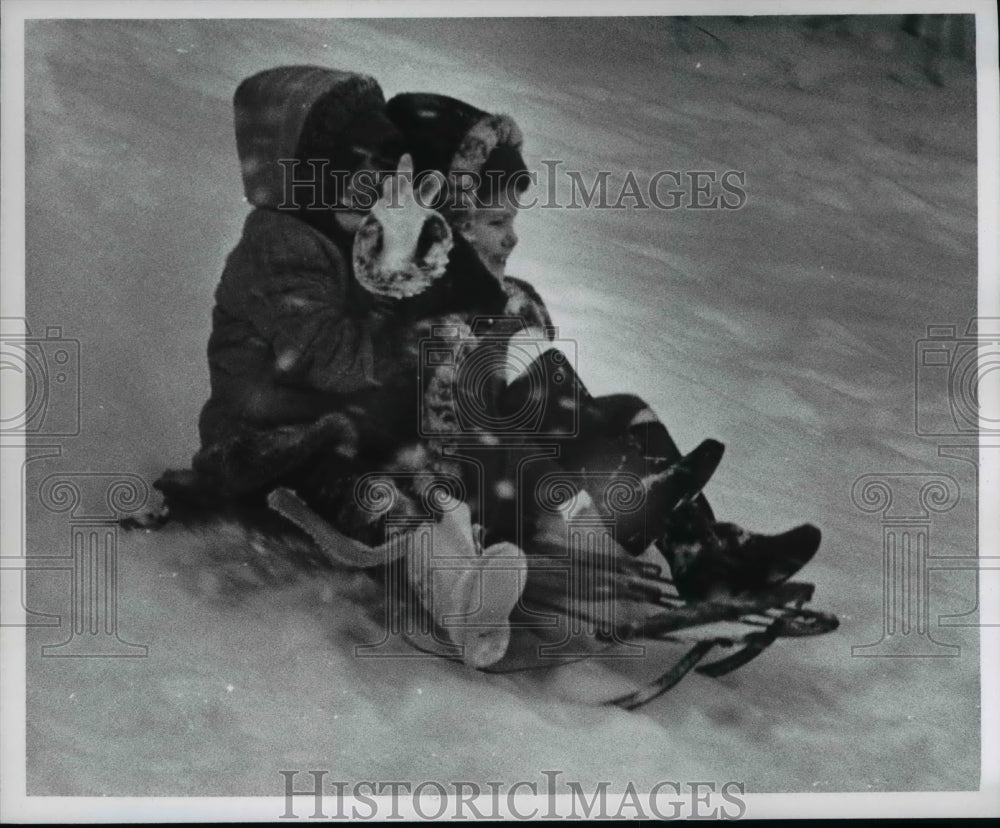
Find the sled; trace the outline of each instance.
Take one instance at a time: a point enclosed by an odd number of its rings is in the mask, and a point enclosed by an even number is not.
[[[779,638],[809,637],[834,631],[840,623],[834,614],[804,608],[815,592],[811,583],[787,581],[758,592],[694,602],[685,601],[658,564],[617,553],[591,550],[571,551],[551,544],[527,552],[527,577],[521,597],[510,617],[510,642],[503,658],[481,670],[495,674],[550,668],[591,658],[613,658],[641,654],[644,642],[670,642],[688,644],[688,650],[656,678],[635,691],[603,702],[628,710],[636,709],[670,690],[691,671],[716,679],[755,660]],[[396,598],[393,624],[414,649],[461,663],[463,651],[406,586],[399,563],[402,543],[370,548],[340,533],[289,491],[278,489],[267,499],[271,508],[314,539],[327,555],[337,549],[336,564],[364,568],[380,567],[398,580],[392,591]],[[717,647],[733,651],[705,664],[703,660]]]
[[[622,558],[605,591],[617,593],[617,598],[602,603],[608,596],[591,596],[587,602],[566,602],[558,592],[547,598],[539,598],[537,587],[526,592],[532,596],[516,609],[511,619],[513,633],[506,657],[485,671],[498,673],[547,668],[588,658],[615,657],[615,652],[634,644],[661,641],[687,644],[689,648],[653,681],[633,692],[609,700],[603,703],[631,710],[650,702],[674,687],[691,671],[714,679],[726,675],[756,659],[779,638],[807,637],[832,632],[840,625],[835,615],[805,608],[814,593],[814,584],[790,581],[756,594],[687,603],[677,593],[671,580],[653,563]],[[423,633],[409,634],[408,641],[418,649],[460,661],[461,657],[447,642],[447,637],[428,620]],[[704,659],[717,647],[733,651],[715,660],[703,664]],[[623,610],[627,617],[608,619],[608,608]],[[567,575],[580,577],[579,569]],[[546,608],[551,616],[544,618]]]

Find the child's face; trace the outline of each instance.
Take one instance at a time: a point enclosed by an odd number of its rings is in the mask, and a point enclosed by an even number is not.
[[[334,212],[334,219],[343,231],[354,234],[358,229],[368,214],[368,210],[354,209],[355,205],[358,200],[358,195],[352,184],[348,183],[340,200],[340,204]]]
[[[502,195],[495,206],[477,209],[459,223],[457,229],[475,250],[480,259],[495,278],[502,280],[505,274],[507,259],[518,243],[518,237],[514,229],[514,222],[517,216],[518,208],[506,195]]]

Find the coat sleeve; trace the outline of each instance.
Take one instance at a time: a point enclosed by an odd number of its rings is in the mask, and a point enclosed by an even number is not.
[[[529,282],[516,278],[508,276],[504,278],[503,286],[507,296],[507,304],[505,310],[506,316],[518,318],[527,328],[541,329],[550,341],[554,339],[555,331],[550,314],[537,290]]]
[[[303,385],[325,393],[344,394],[378,385],[386,315],[362,297],[352,296],[348,266],[337,247],[306,225],[291,217],[276,216],[266,232],[245,235],[254,276],[243,293],[244,314],[261,337],[270,344],[274,358],[274,379],[280,384]]]

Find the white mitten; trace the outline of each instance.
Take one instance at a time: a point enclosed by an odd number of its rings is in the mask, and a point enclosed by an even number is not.
[[[441,522],[424,524],[404,535],[377,547],[370,547],[341,533],[310,509],[293,491],[281,488],[268,496],[269,506],[309,534],[323,553],[336,565],[365,568],[387,564],[406,554],[405,569],[409,584],[438,629],[443,630],[451,643],[461,647],[463,662],[480,670],[495,663],[503,657],[509,644],[511,631],[509,617],[523,592],[528,570],[524,553],[515,544],[499,543],[482,549],[475,535],[468,505],[452,499],[441,503],[445,511]]]
[[[498,543],[482,549],[475,536],[469,508],[465,503],[447,504],[443,519],[428,533],[429,543],[418,543],[411,549],[407,569],[410,584],[439,629],[444,631],[452,643],[462,648],[462,660],[470,666],[480,669],[496,664],[506,653],[511,633],[509,618],[523,591],[527,575],[527,564],[523,551],[512,543]]]
[[[439,213],[426,207],[438,194],[443,183],[441,177],[429,175],[423,179],[416,194],[413,189],[413,164],[409,154],[400,159],[397,175],[387,177],[382,184],[382,196],[362,223],[355,236],[353,247],[353,268],[358,282],[373,295],[395,299],[407,298],[420,294],[444,274],[453,241],[450,226]]]

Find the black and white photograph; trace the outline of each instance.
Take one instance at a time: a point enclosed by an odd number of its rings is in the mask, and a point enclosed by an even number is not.
[[[4,2],[2,8],[2,552],[0,817],[12,822],[999,816],[1000,536],[995,509],[1000,468],[1000,120],[996,7],[991,3],[573,2]]]

